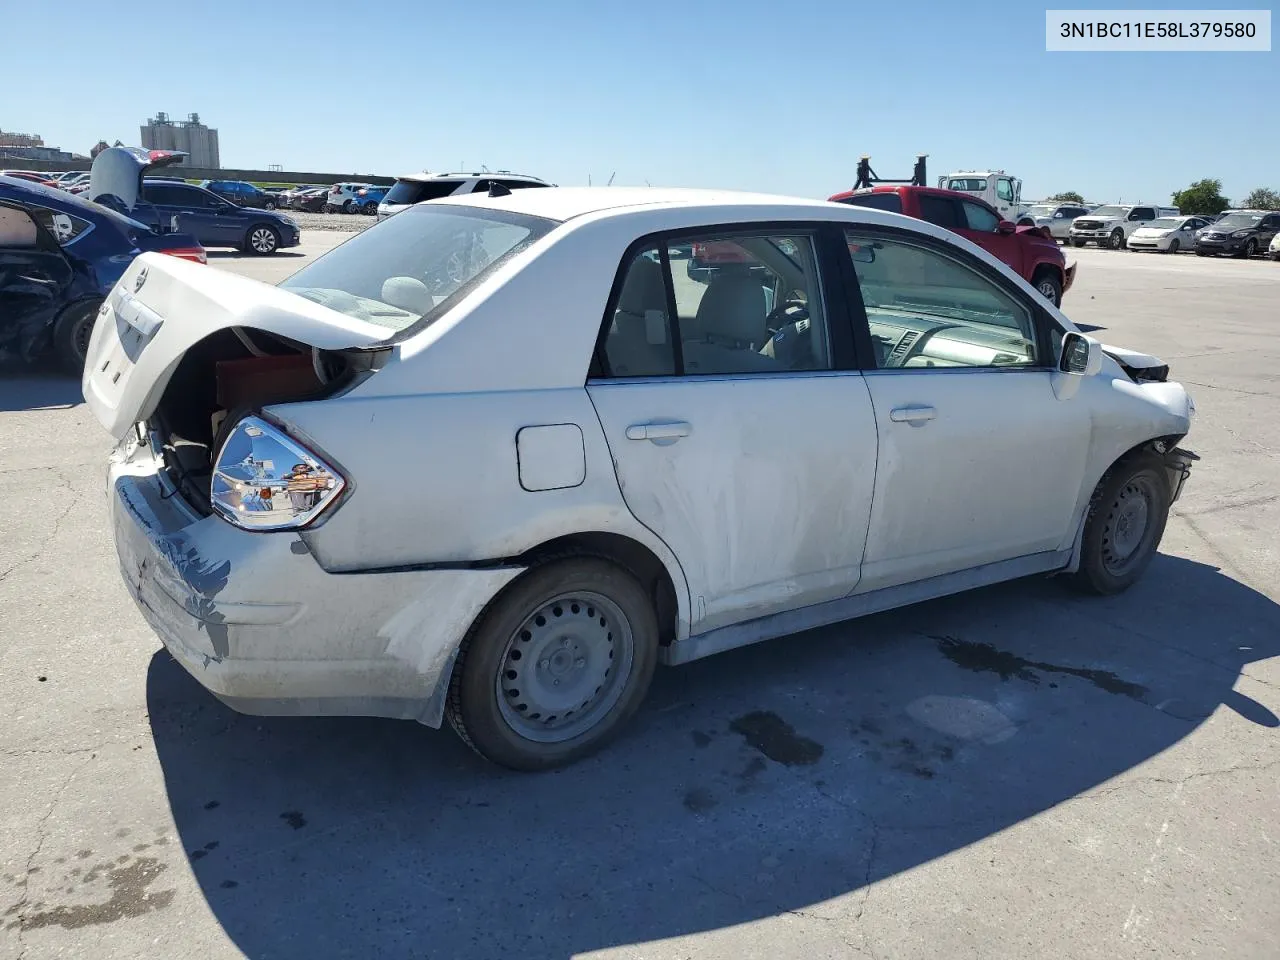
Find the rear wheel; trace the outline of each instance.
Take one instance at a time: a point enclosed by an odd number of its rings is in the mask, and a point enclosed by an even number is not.
[[[96,300],[75,304],[66,308],[55,323],[53,334],[53,348],[59,364],[67,373],[79,376],[83,373],[89,344],[101,302]]]
[[[1101,481],[1090,505],[1082,542],[1079,571],[1075,574],[1076,585],[1085,591],[1104,595],[1122,592],[1139,579],[1156,553],[1167,522],[1171,496],[1168,474],[1162,459],[1152,453],[1142,453],[1124,459],[1115,465]]]
[[[658,630],[653,605],[632,573],[600,557],[572,556],[548,562],[529,571],[505,589],[476,622],[461,647],[450,685],[447,707],[448,720],[465,742],[487,759],[512,769],[532,771],[560,766],[578,759],[601,747],[635,711],[647,692],[657,660]]]
[[[348,199],[341,204],[341,213],[348,214],[352,213],[354,205],[352,200]]]
[[[278,207],[275,201],[271,199],[267,199],[264,204],[264,208],[267,210],[274,210]]]
[[[274,227],[267,224],[258,224],[251,227],[247,234],[243,249],[255,255],[264,256],[274,254],[280,246],[280,236]]]

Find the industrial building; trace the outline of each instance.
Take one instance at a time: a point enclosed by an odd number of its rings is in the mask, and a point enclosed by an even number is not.
[[[206,169],[216,169],[221,168],[218,139],[218,131],[201,124],[198,113],[191,113],[186,120],[173,121],[166,113],[160,112],[140,128],[142,146],[147,149],[180,151],[189,154],[188,158],[184,161],[186,165]]]
[[[21,160],[68,161],[88,158],[53,147],[46,146],[42,138],[37,134],[14,133],[0,130],[0,160],[13,161]],[[0,162],[0,166],[9,166],[9,163]]]

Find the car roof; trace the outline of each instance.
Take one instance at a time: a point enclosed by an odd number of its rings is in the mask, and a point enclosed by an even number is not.
[[[540,183],[547,182],[535,176],[505,171],[479,172],[439,172],[435,173],[419,172],[402,175],[396,179],[402,180],[426,182],[427,181],[455,179],[459,180],[475,178],[499,178],[513,180],[521,180]]]
[[[985,205],[985,201],[969,193],[934,187],[905,184],[881,184],[866,188],[862,188],[841,192],[833,195],[832,199],[845,199],[873,194],[906,193],[920,194],[953,198],[962,198],[967,201],[974,201]]]
[[[537,190],[520,190],[494,198],[487,193],[475,193],[426,201],[427,204],[482,206],[559,221],[595,214],[626,214],[638,208],[675,207],[695,209],[713,224],[719,211],[725,220],[750,219],[753,210],[769,210],[776,214],[780,207],[797,219],[849,219],[848,212],[856,209],[860,220],[864,212],[871,220],[875,214],[890,217],[895,223],[902,219],[910,219],[913,226],[924,222],[866,208],[798,197],[720,190],[676,188],[624,187],[551,187]]]

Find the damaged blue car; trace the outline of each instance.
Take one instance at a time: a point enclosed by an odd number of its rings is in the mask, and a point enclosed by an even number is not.
[[[74,195],[15,178],[0,176],[0,364],[16,362],[30,364],[50,357],[70,373],[81,373],[93,325],[104,298],[137,255],[148,250],[205,263],[205,250],[191,235],[179,232],[163,233],[117,212]]]

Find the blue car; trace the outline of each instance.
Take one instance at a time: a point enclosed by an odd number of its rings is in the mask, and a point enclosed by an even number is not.
[[[69,372],[81,373],[93,325],[104,298],[138,253],[155,251],[205,263],[205,251],[193,236],[179,232],[160,233],[138,221],[69,193],[19,179],[0,176],[0,359],[31,363],[51,355]]]
[[[217,180],[205,180],[200,183],[201,187],[239,206],[275,210],[278,205],[276,196],[259,188],[253,184],[245,181]]]
[[[366,215],[376,215],[378,207],[390,190],[390,186],[380,186],[372,185],[357,189],[353,198],[356,211]]]
[[[94,160],[88,196],[160,231],[175,229],[192,234],[204,247],[233,247],[254,255],[268,255],[300,243],[300,230],[295,220],[275,211],[242,207],[203,188],[181,180],[144,177],[147,171],[180,161],[186,154],[164,151],[149,151],[139,148],[114,147],[103,151]]]

